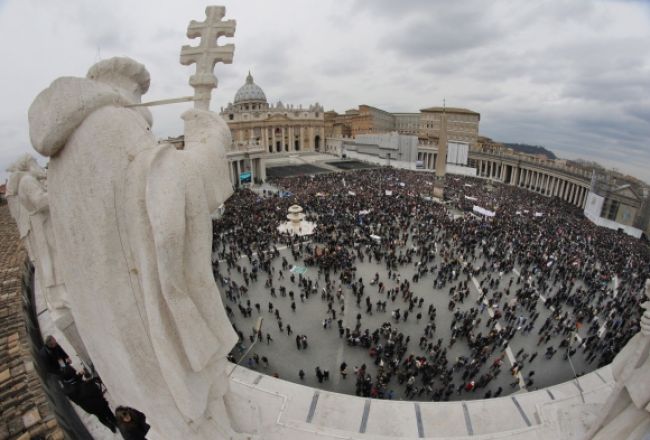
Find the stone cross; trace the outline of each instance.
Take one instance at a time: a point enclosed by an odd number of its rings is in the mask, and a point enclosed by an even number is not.
[[[213,72],[216,63],[221,62],[228,64],[232,63],[234,51],[234,44],[218,46],[217,39],[222,36],[233,37],[235,32],[236,20],[221,21],[225,14],[225,6],[207,6],[206,11],[206,18],[204,22],[191,21],[188,27],[187,34],[189,38],[200,38],[200,43],[196,47],[184,45],[181,50],[180,61],[182,65],[196,64],[196,73],[190,77],[189,84],[195,89],[194,100],[196,109],[209,110],[211,90],[217,86],[217,79]]]

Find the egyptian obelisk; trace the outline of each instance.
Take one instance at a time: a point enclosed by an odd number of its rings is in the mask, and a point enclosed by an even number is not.
[[[438,149],[435,166],[435,172],[436,178],[434,184],[434,197],[442,200],[444,197],[445,179],[446,171],[446,163],[448,143],[447,134],[447,117],[444,104],[443,106],[443,111],[441,117],[439,138],[438,141]]]

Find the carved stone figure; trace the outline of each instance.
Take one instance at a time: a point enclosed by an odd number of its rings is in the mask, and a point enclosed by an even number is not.
[[[584,440],[638,440],[646,438],[650,432],[650,300],[641,305],[645,310],[641,319],[641,331],[632,338],[615,358],[612,364],[612,371],[615,381],[615,386],[597,421],[587,435]],[[646,297],[650,299],[650,280],[646,280]]]
[[[86,365],[90,366],[90,360],[79,336],[71,313],[64,282],[60,270],[55,240],[51,222],[48,197],[45,185],[46,173],[31,155],[25,154],[8,168],[10,175],[7,187],[7,194],[10,211],[18,226],[20,236],[24,243],[31,261],[35,268],[38,290],[42,293],[55,326],[62,332]]]
[[[218,115],[207,110],[194,109],[185,113],[185,149],[179,151],[170,145],[158,143],[151,131],[152,117],[145,107],[127,107],[138,103],[149,86],[149,75],[144,66],[128,58],[114,58],[99,62],[89,70],[87,78],[59,78],[37,97],[29,111],[30,133],[33,146],[40,153],[49,157],[48,183],[53,226],[73,314],[95,366],[116,403],[144,411],[152,427],[150,438],[234,438],[223,398],[228,390],[226,355],[238,340],[225,312],[213,276],[211,264],[211,213],[231,194],[224,149],[231,141],[229,128]]]

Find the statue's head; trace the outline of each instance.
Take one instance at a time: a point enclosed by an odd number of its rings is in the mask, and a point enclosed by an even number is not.
[[[122,94],[130,100],[136,102],[140,102],[140,97],[148,91],[150,83],[150,76],[145,66],[128,57],[114,57],[99,62],[92,66],[86,75],[88,79],[94,80],[108,84],[116,88]]]
[[[12,173],[17,172],[26,172],[33,175],[35,177],[41,179],[46,177],[46,173],[44,169],[39,165],[34,157],[26,153],[21,156],[12,164],[7,168],[7,171]]]

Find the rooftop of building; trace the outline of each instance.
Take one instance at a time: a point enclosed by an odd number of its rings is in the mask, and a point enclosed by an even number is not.
[[[429,113],[438,113],[443,112],[443,109],[446,113],[467,114],[476,115],[480,117],[480,113],[464,108],[433,106],[435,107],[424,108],[419,111]]]

